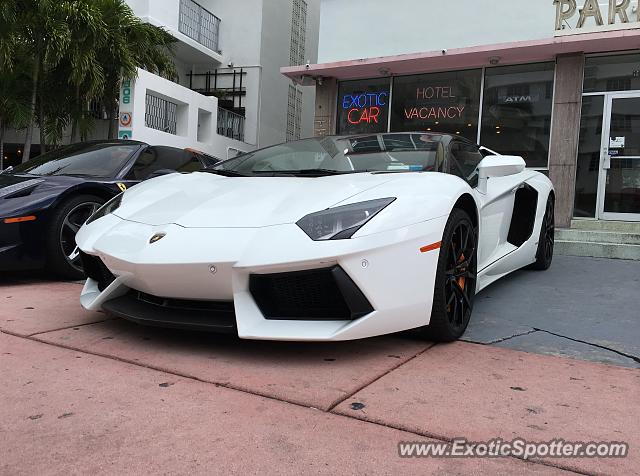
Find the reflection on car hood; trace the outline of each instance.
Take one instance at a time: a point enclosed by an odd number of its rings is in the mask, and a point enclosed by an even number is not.
[[[175,224],[187,227],[260,227],[295,222],[307,214],[328,208],[356,195],[393,180],[394,176],[362,173],[314,178],[284,177],[224,177],[208,173],[174,174],[149,180],[127,192],[121,206],[114,214],[124,219],[152,225]]]
[[[0,175],[0,199],[20,191],[36,187],[44,181],[42,178],[36,178],[14,175]]]

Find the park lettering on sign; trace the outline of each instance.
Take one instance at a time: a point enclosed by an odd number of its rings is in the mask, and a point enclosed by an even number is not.
[[[638,2],[634,2],[636,8],[632,8],[632,0],[609,0],[608,7],[601,6],[598,0],[583,0],[583,7],[578,9],[578,0],[554,0],[553,3],[556,7],[555,29],[556,35],[567,35],[595,31],[605,31],[632,28],[640,28],[640,10]],[[605,25],[605,18],[603,14],[607,14]]]

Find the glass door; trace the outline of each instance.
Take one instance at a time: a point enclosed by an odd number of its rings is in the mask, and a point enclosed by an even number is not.
[[[603,151],[601,165],[598,195],[598,213],[600,219],[612,220],[640,221],[640,95],[636,93],[607,94],[605,104],[604,125],[602,139]]]

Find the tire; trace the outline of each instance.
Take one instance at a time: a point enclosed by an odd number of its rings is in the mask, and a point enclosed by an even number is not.
[[[437,342],[448,342],[455,341],[464,334],[471,316],[475,295],[477,276],[477,234],[472,222],[467,213],[459,209],[453,209],[445,227],[438,260],[431,317],[429,325],[420,329],[421,334],[427,339]]]
[[[79,229],[89,216],[105,203],[105,199],[92,195],[78,195],[67,199],[58,206],[53,212],[46,234],[47,267],[50,271],[63,278],[72,279],[83,279],[84,275],[75,243],[75,235]]]
[[[528,266],[528,269],[537,270],[547,270],[551,265],[553,258],[555,227],[554,204],[553,196],[550,195],[547,201],[545,213],[541,227],[536,255],[536,261],[532,264]]]

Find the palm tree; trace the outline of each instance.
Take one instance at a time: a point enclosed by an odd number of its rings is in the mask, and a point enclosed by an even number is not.
[[[38,97],[47,72],[59,63],[70,44],[71,37],[65,16],[66,8],[62,8],[73,2],[60,2],[53,0],[4,0],[14,4],[13,9],[15,13],[15,24],[13,34],[13,42],[19,43],[25,54],[20,60],[29,62],[31,67],[30,110],[23,152],[23,162],[29,160],[31,148],[33,131],[36,119]],[[44,118],[40,117],[41,129],[44,129]],[[44,130],[41,130],[41,142],[44,137]],[[41,106],[40,115],[42,116],[43,110]],[[41,148],[46,144],[41,143]]]
[[[41,149],[45,148],[47,143],[58,143],[66,129],[71,125],[71,141],[75,140],[78,130],[84,139],[93,124],[87,112],[90,101],[103,98],[109,119],[109,138],[114,134],[113,121],[116,111],[119,86],[122,78],[135,78],[138,66],[171,79],[175,77],[175,67],[171,59],[170,50],[175,39],[164,30],[141,21],[122,0],[0,0],[0,66],[4,73],[0,81],[5,82],[4,71],[13,72],[16,68],[27,71],[28,97],[20,103],[27,106],[27,117],[23,161],[29,160],[34,125],[39,124]],[[10,124],[4,117],[2,124]]]
[[[106,24],[109,39],[98,52],[98,56],[103,64],[105,73],[105,90],[103,96],[109,122],[108,138],[113,138],[115,134],[114,121],[121,82],[123,78],[132,79],[136,77],[138,67],[170,79],[176,79],[176,69],[171,57],[172,47],[176,40],[166,30],[144,22],[138,18],[123,0],[96,0],[97,6],[102,12],[102,17]]]
[[[22,57],[24,52],[21,48],[21,44],[15,32],[17,13],[17,2],[3,1],[0,4],[0,68],[3,72],[0,76],[0,172],[4,167],[4,138],[6,129],[11,128],[21,129],[25,127],[28,121],[29,112],[28,103],[28,96],[25,86],[28,80],[28,76],[23,69],[23,63],[16,64],[16,57]]]
[[[5,71],[0,79],[0,171],[4,169],[4,139],[5,133],[8,128],[19,129],[24,128],[28,121],[30,111],[28,105],[28,91],[24,88],[25,82],[25,75],[15,71]]]

